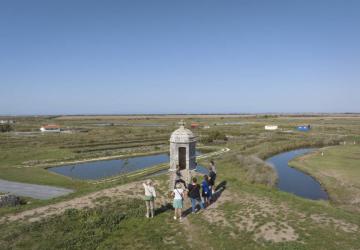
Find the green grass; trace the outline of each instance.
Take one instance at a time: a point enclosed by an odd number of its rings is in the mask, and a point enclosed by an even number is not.
[[[0,237],[0,246],[4,249],[114,249],[159,249],[165,246],[174,249],[185,249],[189,247],[183,239],[184,231],[169,219],[168,213],[158,215],[158,216],[150,220],[144,217],[145,212],[142,200],[129,200],[125,201],[110,202],[105,206],[98,207],[94,209],[80,211],[72,209],[67,211],[62,215],[43,221],[30,224],[24,224],[8,226],[0,225],[2,233]],[[163,222],[168,220],[168,224]]]
[[[360,202],[353,202],[360,199],[360,148],[359,144],[351,144],[349,143],[346,145],[335,146],[321,149],[309,155],[297,158],[290,163],[293,166],[311,174],[318,179],[329,193],[333,202],[339,205],[344,205],[350,208],[351,207],[360,211]]]
[[[227,181],[228,190],[235,195],[232,199],[221,206],[217,207],[217,211],[221,211],[225,217],[229,225],[220,223],[211,223],[201,215],[189,218],[199,228],[200,238],[206,238],[214,249],[339,249],[340,246],[344,249],[360,249],[360,214],[346,211],[340,208],[336,207],[325,201],[314,201],[305,199],[261,185],[248,184],[245,179],[246,172],[242,170],[241,166],[233,166],[231,158],[226,157],[222,159],[218,159],[218,167],[219,179]],[[283,222],[288,226],[294,229],[299,238],[295,241],[275,243],[263,240],[254,241],[254,238],[258,229],[269,222],[274,222],[279,231],[284,230]],[[343,230],[334,223],[330,223],[318,222],[311,219],[311,215],[319,215],[320,213],[324,218],[334,221],[338,220],[345,224],[350,223],[357,227],[357,231],[349,232]],[[242,220],[236,215],[241,215],[247,218],[252,218],[251,214],[255,215],[253,221],[256,225],[253,231],[240,230],[237,226]],[[267,201],[265,206],[260,205],[263,201]],[[220,216],[216,212],[214,216]],[[250,197],[248,201],[246,197]]]
[[[208,248],[219,249],[340,249],[358,249],[360,245],[360,232],[346,232],[333,223],[319,223],[311,219],[311,215],[320,215],[360,227],[360,215],[356,213],[351,213],[332,206],[328,203],[308,200],[261,185],[249,184],[243,181],[237,173],[233,177],[233,170],[226,158],[218,160],[219,181],[227,180],[227,191],[234,195],[233,199],[218,206],[215,210],[222,213],[228,224],[210,222],[202,213],[188,216],[189,224],[180,223],[172,219],[173,211],[167,210],[156,215],[154,219],[148,219],[144,218],[145,206],[142,200],[133,199],[119,200],[99,199],[100,206],[92,209],[78,210],[69,210],[64,214],[33,223],[13,223],[0,225],[0,246],[4,249],[163,249],[204,249]],[[274,243],[263,239],[255,240],[255,235],[262,226],[274,222],[274,229],[280,233],[290,227],[294,229],[298,237],[296,241]],[[237,216],[242,214],[246,218],[252,218],[250,214],[254,214],[253,221],[256,225],[254,230],[248,231],[239,229],[238,224],[243,221]],[[266,200],[266,207],[260,204]],[[245,199],[250,196],[250,200]]]
[[[224,118],[187,118],[187,123],[194,121],[210,124],[211,130],[194,130],[198,137],[206,137],[216,130],[229,136],[229,141],[215,141],[205,146],[229,147],[231,152],[214,158],[217,164],[218,182],[227,181],[226,193],[231,196],[231,200],[218,205],[213,216],[222,216],[227,223],[213,222],[203,214],[192,215],[188,216],[189,224],[180,224],[172,220],[173,211],[169,210],[159,214],[152,220],[144,219],[144,203],[140,200],[120,200],[98,199],[99,207],[79,211],[69,210],[64,214],[33,223],[17,222],[0,225],[0,249],[7,249],[192,249],[360,249],[360,213],[342,207],[340,203],[306,200],[270,187],[267,177],[275,174],[266,167],[251,161],[253,155],[263,159],[277,153],[295,148],[332,145],[344,140],[360,142],[360,118],[338,119],[323,117],[281,117]],[[159,146],[142,146],[131,148],[131,142],[144,138],[150,142],[160,137],[167,136],[178,126],[174,125],[180,118],[124,118],[108,117],[92,119],[72,118],[55,119],[51,117],[22,118],[15,131],[35,131],[39,123],[59,123],[64,126],[88,129],[89,132],[64,135],[47,135],[32,137],[13,136],[12,134],[0,134],[0,178],[35,183],[48,184],[74,188],[76,193],[49,201],[30,200],[31,204],[21,207],[0,209],[0,215],[24,210],[73,198],[87,193],[138,180],[141,176],[128,178],[124,176],[114,182],[95,185],[50,173],[42,167],[59,162],[123,154],[136,154],[167,150],[168,146],[166,142]],[[332,171],[339,170],[346,180],[357,185],[356,169],[359,150],[348,145],[333,151],[331,146],[323,157],[329,157],[322,170],[330,166]],[[293,229],[297,236],[297,240],[275,243],[261,238],[255,239],[262,226],[275,223],[271,226],[278,235],[288,227]],[[267,124],[276,124],[285,130],[293,129],[296,124],[312,124],[313,130],[308,133],[265,132],[263,126]],[[131,123],[154,123],[169,124],[168,128],[119,126],[98,127],[91,124],[105,122],[125,121]],[[252,219],[255,225],[253,230],[243,230],[239,225],[246,222],[241,216]],[[240,120],[244,125],[218,126],[213,124]],[[334,189],[341,197],[349,191],[335,185]],[[163,190],[168,189],[163,175],[161,181]],[[201,165],[207,166],[210,159],[200,160]],[[321,216],[323,221],[315,221],[311,216]],[[320,166],[320,159],[314,157],[316,166]],[[96,149],[83,153],[77,149]],[[347,230],[352,226],[358,227],[355,231]],[[329,180],[330,186],[337,183],[333,180]],[[326,179],[321,179],[322,184],[326,185]],[[33,167],[24,168],[27,163]],[[254,164],[256,171],[249,167]],[[240,160],[244,156],[247,160]]]
[[[41,124],[58,123],[64,128],[79,129],[84,129],[89,132],[76,132],[72,134],[40,134],[32,136],[22,135],[17,135],[13,133],[0,133],[0,178],[10,180],[31,183],[52,185],[74,189],[76,193],[63,198],[47,201],[33,201],[31,207],[70,198],[101,189],[124,183],[123,178],[119,181],[104,185],[91,185],[87,182],[73,179],[50,172],[44,169],[48,166],[52,166],[58,163],[109,156],[144,154],[168,151],[168,143],[158,146],[145,146],[140,143],[138,147],[126,147],[134,141],[144,140],[149,141],[169,137],[172,131],[178,127],[177,123],[180,118],[169,118],[165,116],[160,118],[106,117],[81,117],[77,118],[69,117],[24,117],[18,118],[15,127],[15,131],[37,131]],[[360,124],[360,119],[345,120],[347,119],[324,120],[320,118],[295,118],[272,117],[268,118],[260,117],[242,117],[238,118],[215,117],[211,118],[186,118],[187,125],[194,121],[210,125],[211,129],[197,129],[193,131],[200,139],[207,136],[215,131],[219,131],[229,136],[228,142],[220,141],[207,144],[208,146],[229,147],[235,154],[248,155],[254,154],[263,159],[268,156],[288,149],[313,145],[326,145],[336,141],[339,136],[332,135],[335,125],[341,125],[341,129],[335,128],[339,134],[347,133],[351,139],[359,133],[359,127],[353,125]],[[290,129],[299,123],[311,123],[315,129],[310,133],[302,133],[284,134],[280,132],[268,133],[263,131],[263,126],[269,123],[279,124],[281,128]],[[156,123],[170,125],[166,127],[134,127],[130,125],[138,123]],[[113,126],[101,127],[93,125],[97,123],[110,123],[125,122],[131,124],[127,126]],[[215,126],[215,124],[227,122],[238,122],[242,122],[246,125]],[[249,171],[248,176],[249,181],[257,179],[259,170],[254,172]],[[98,149],[107,144],[121,146],[121,149]],[[79,153],[77,149],[93,148],[97,151]],[[260,181],[267,177],[265,171]],[[316,126],[323,126],[319,130]],[[270,171],[269,176],[274,175]],[[0,209],[1,214],[4,209]]]

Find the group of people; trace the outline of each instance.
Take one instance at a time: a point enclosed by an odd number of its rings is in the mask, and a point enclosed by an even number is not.
[[[199,205],[201,210],[206,208],[213,200],[213,194],[215,193],[216,169],[214,161],[210,161],[209,174],[203,176],[203,180],[200,185],[197,178],[195,177],[192,178],[192,182],[188,184],[183,180],[179,166],[177,166],[174,189],[171,194],[173,199],[173,206],[175,210],[174,219],[177,220],[177,219],[182,220],[182,210],[184,206],[184,200],[186,196],[190,199],[192,208],[192,214],[197,212],[196,206]],[[154,201],[156,197],[155,189],[152,184],[151,180],[149,180],[143,184],[145,192],[146,213],[146,217],[151,218],[154,216]]]

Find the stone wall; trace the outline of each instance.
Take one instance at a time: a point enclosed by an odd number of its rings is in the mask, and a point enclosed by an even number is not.
[[[13,206],[20,205],[20,198],[14,195],[8,194],[4,194],[6,195],[0,195],[0,207],[9,206]]]

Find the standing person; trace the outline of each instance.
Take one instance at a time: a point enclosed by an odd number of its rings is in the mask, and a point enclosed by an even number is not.
[[[210,162],[210,166],[216,175],[217,171],[216,173],[216,168],[214,160],[211,160]]]
[[[209,186],[211,187],[212,191],[212,193],[215,193],[215,187],[216,173],[211,166],[210,168],[209,166]]]
[[[184,189],[183,191],[182,186],[180,183],[177,183],[173,192],[174,198],[173,202],[173,206],[175,210],[174,219],[175,221],[178,217],[181,222],[182,217],[181,219],[183,204]]]
[[[186,188],[186,182],[182,179],[182,175],[180,170],[180,166],[178,164],[176,167],[175,183],[174,188],[175,188],[177,183],[181,183],[185,186],[183,187]]]
[[[202,184],[202,196],[204,200],[205,206],[208,206],[210,202],[211,192],[211,190],[209,186],[209,179],[208,175],[204,175],[204,178]]]
[[[144,198],[146,206],[147,211],[146,213],[146,217],[148,218],[151,216],[152,219],[154,216],[154,209],[155,205],[154,203],[156,196],[156,194],[155,189],[151,180],[147,180],[143,185],[145,193],[145,197]]]
[[[196,211],[196,205],[199,204],[201,209],[204,209],[204,205],[201,199],[200,192],[200,186],[201,185],[197,184],[197,178],[195,177],[192,178],[192,183],[188,185],[188,195],[191,201],[192,209],[192,213],[195,213]]]

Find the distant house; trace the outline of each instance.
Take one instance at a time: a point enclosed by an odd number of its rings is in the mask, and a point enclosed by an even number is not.
[[[276,125],[265,125],[265,130],[273,130],[271,131],[276,130],[278,129],[278,126]]]
[[[196,123],[191,123],[191,127],[192,129],[199,128],[200,124]]]
[[[15,122],[16,121],[10,120],[0,120],[0,124],[14,124]]]
[[[50,125],[45,125],[40,128],[40,131],[43,132],[61,132],[60,126],[53,124],[48,124]]]
[[[299,131],[308,131],[312,128],[311,127],[310,125],[300,125],[299,127],[298,125],[296,129]]]

